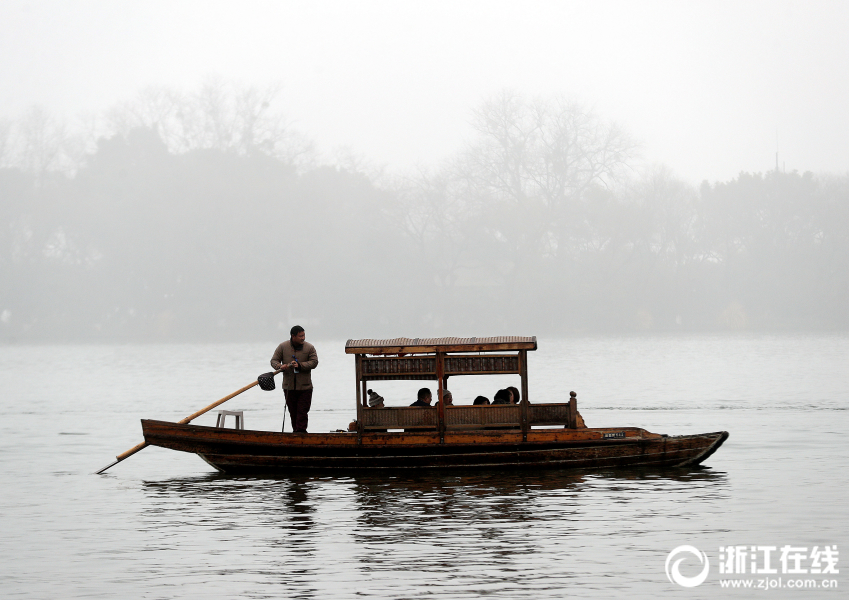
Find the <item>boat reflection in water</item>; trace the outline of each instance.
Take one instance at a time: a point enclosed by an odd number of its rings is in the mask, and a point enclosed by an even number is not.
[[[437,589],[439,597],[491,596],[500,598],[563,597],[568,589],[588,598],[585,592],[603,588],[617,572],[645,569],[662,578],[663,555],[680,542],[669,536],[670,523],[707,523],[711,520],[692,521],[693,514],[711,513],[728,502],[730,487],[725,474],[699,467],[656,470],[563,471],[554,469],[443,472],[430,470],[397,476],[375,474],[244,478],[220,474],[143,483],[142,529],[161,531],[158,550],[169,550],[175,561],[152,564],[149,569],[167,581],[225,581],[243,597],[342,598],[371,597],[412,598]],[[654,568],[644,553],[654,551]]]
[[[324,477],[305,475],[282,477],[240,477],[218,474],[144,482],[143,489],[148,501],[148,516],[163,524],[171,517],[184,524],[196,505],[200,521],[226,529],[238,529],[247,526],[279,526],[291,531],[306,531],[327,526],[334,515],[340,516],[334,527],[361,525],[400,527],[404,530],[415,522],[432,517],[458,518],[462,521],[491,518],[510,521],[545,521],[554,514],[559,518],[577,514],[585,507],[594,505],[593,497],[602,493],[607,507],[638,501],[647,494],[666,494],[677,491],[700,496],[726,494],[727,474],[702,467],[668,469],[623,469],[580,471],[563,471],[548,469],[497,471],[421,471],[412,476],[389,476],[362,474],[346,477]]]

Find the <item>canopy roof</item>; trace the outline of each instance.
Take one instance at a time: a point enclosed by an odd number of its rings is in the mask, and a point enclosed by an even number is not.
[[[447,352],[484,352],[530,350],[537,350],[536,336],[525,337],[519,336],[499,336],[497,337],[475,337],[411,338],[373,339],[347,340],[345,351],[349,354],[405,354]]]

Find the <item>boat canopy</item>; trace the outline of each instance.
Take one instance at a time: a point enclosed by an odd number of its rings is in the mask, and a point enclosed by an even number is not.
[[[529,405],[528,394],[527,353],[538,349],[536,336],[485,337],[401,338],[347,340],[345,353],[355,355],[358,435],[367,430],[438,430],[442,439],[446,430],[457,428],[502,426],[521,428],[524,440],[532,425],[576,425],[576,402],[573,397],[568,403]],[[517,405],[471,406],[445,406],[444,395],[449,377],[459,375],[515,375],[520,377],[521,403]],[[392,380],[435,380],[437,384],[435,410],[413,407],[368,408],[367,403],[367,388],[370,382]]]
[[[537,350],[536,336],[499,336],[497,337],[464,337],[418,338],[366,339],[354,340],[350,339],[346,342],[345,353],[350,354],[410,354],[427,353],[468,352],[530,351]]]

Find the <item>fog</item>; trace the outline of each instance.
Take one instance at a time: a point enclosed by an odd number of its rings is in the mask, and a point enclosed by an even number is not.
[[[298,322],[314,337],[469,335],[556,335],[620,332],[844,330],[849,326],[849,115],[844,106],[849,93],[849,8],[843,3],[514,3],[109,3],[12,1],[0,9],[0,342],[276,340]]]

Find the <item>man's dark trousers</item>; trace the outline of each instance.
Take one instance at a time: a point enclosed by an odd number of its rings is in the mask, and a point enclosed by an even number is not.
[[[306,432],[308,424],[308,415],[311,405],[311,400],[313,389],[299,390],[292,390],[284,389],[284,394],[286,403],[291,419],[294,432]]]

